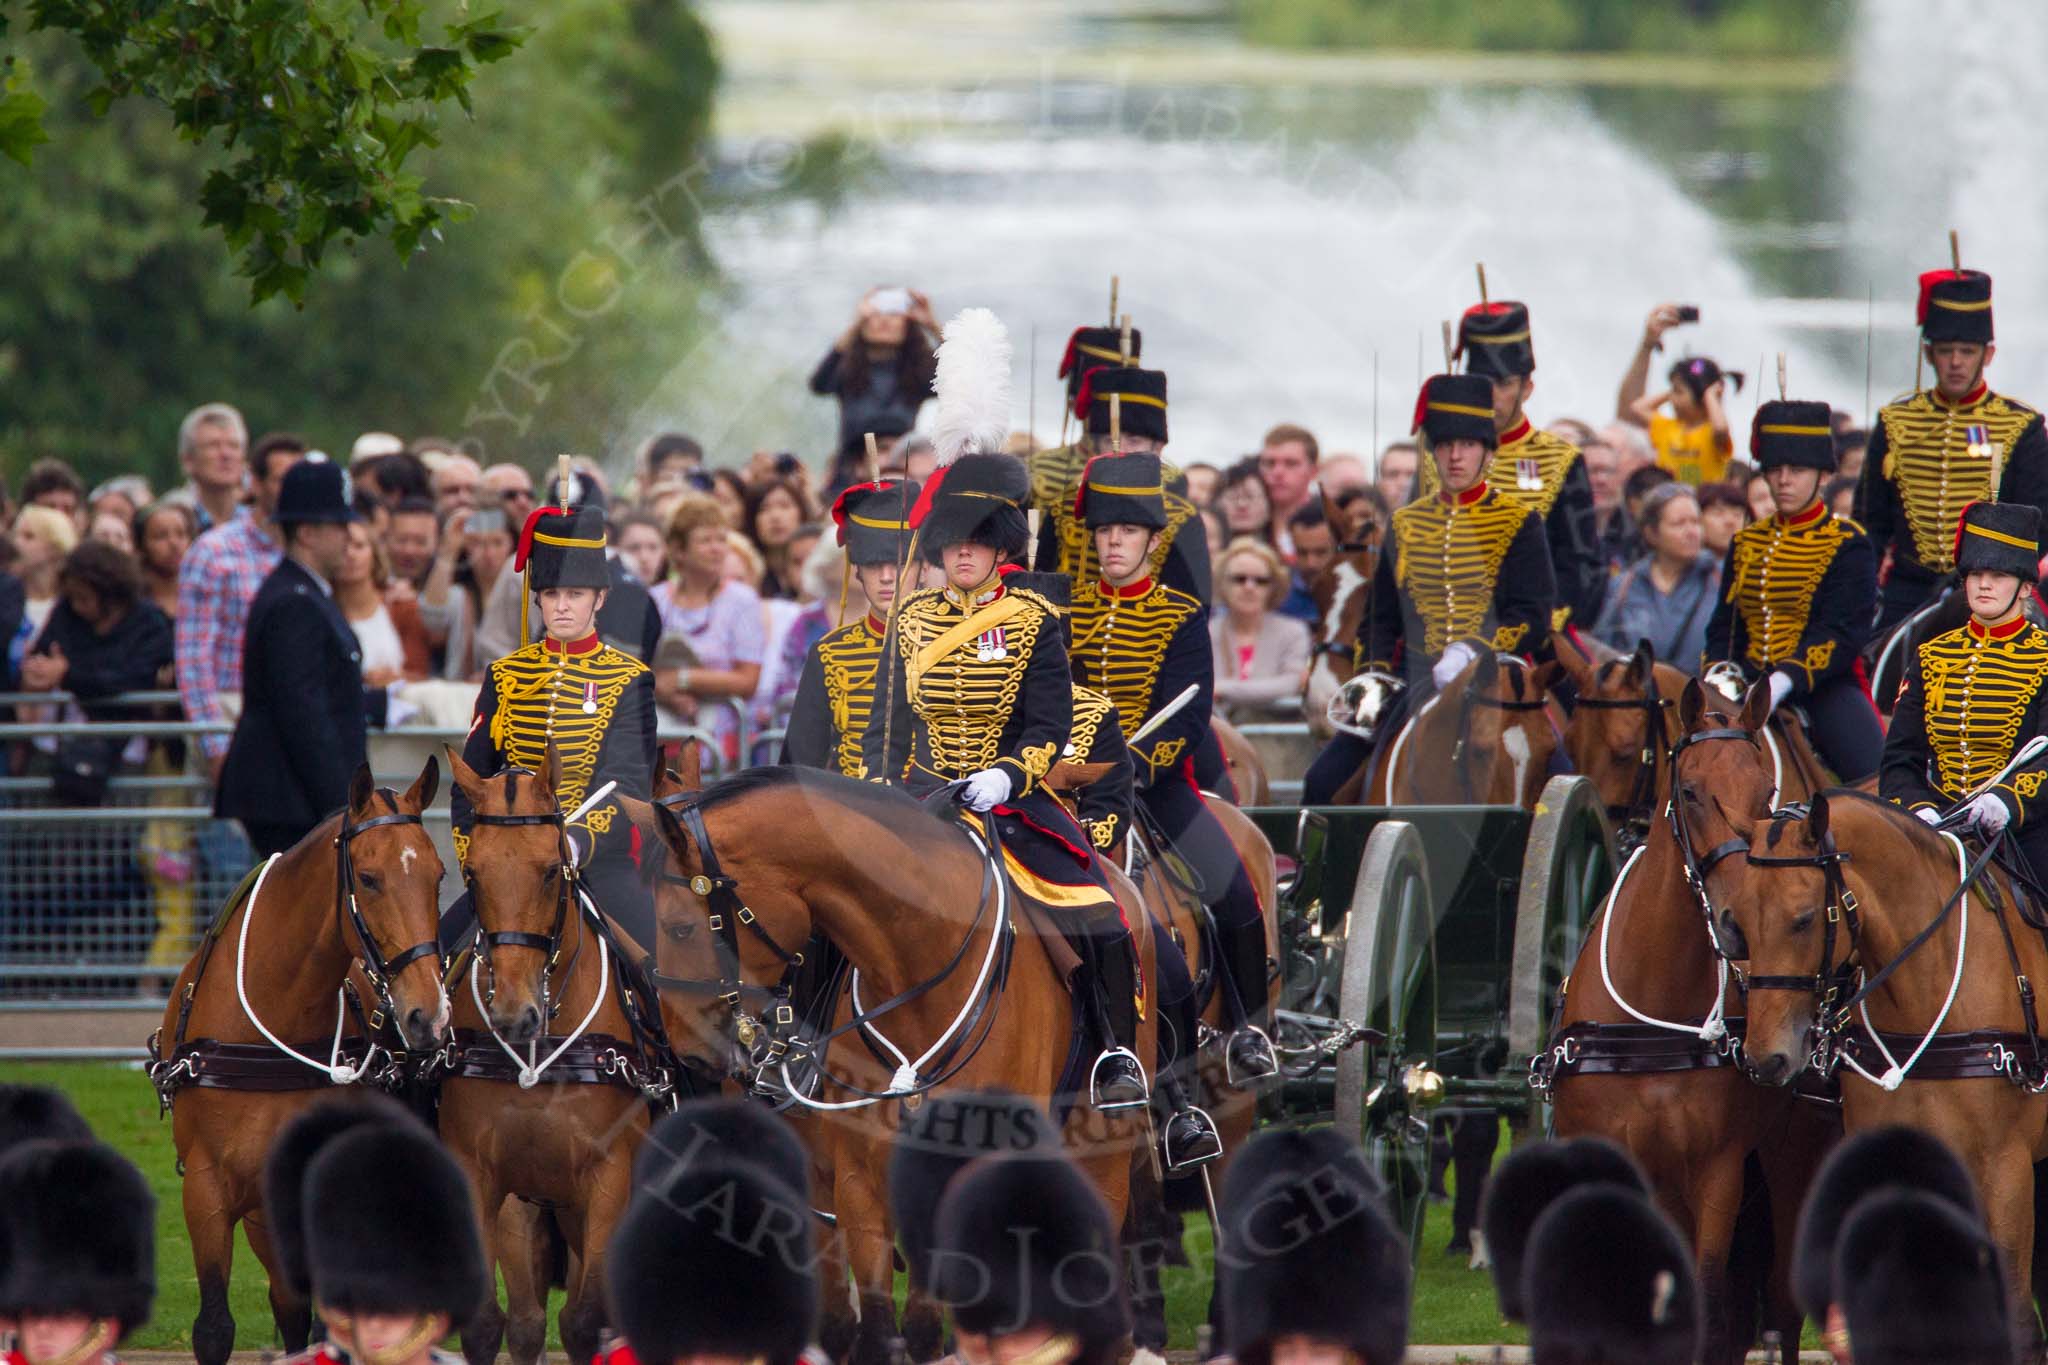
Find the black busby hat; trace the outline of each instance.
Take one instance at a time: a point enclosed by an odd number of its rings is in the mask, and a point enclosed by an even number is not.
[[[998,1153],[1056,1148],[1060,1136],[1043,1109],[1028,1099],[1003,1091],[948,1092],[932,1097],[904,1123],[891,1149],[888,1171],[890,1210],[913,1284],[923,1288],[931,1283],[931,1251],[938,1208],[953,1177],[977,1158]],[[1064,575],[1047,574],[1036,577],[1064,579]],[[1005,582],[1015,585],[1019,575],[1011,575]]]
[[[2019,503],[1991,503],[1978,501],[1966,505],[1959,519],[1954,555],[1956,566],[1963,573],[1980,570],[2012,574],[2028,582],[2038,581],[2041,513],[2035,505]]]
[[[608,544],[604,511],[597,506],[588,504],[566,509],[553,505],[533,509],[522,528],[515,556],[514,571],[526,573],[529,593],[551,588],[608,588],[610,583],[605,552]]]
[[[1431,444],[1452,439],[1474,439],[1489,448],[1497,447],[1498,436],[1495,424],[1491,381],[1474,375],[1441,374],[1427,378],[1418,395],[1412,429],[1423,434]]]
[[[953,1179],[938,1206],[930,1264],[932,1296],[952,1309],[956,1325],[969,1332],[1008,1335],[1034,1324],[1078,1339],[1084,1359],[1095,1357],[1129,1333],[1131,1322],[1114,1228],[1101,1197],[1071,1160],[1051,1149],[989,1156],[974,1162]]]
[[[1761,403],[1753,416],[1750,450],[1759,468],[1766,470],[1780,466],[1808,467],[1826,471],[1835,470],[1838,460],[1832,428],[1832,410],[1824,401],[1772,400]]]
[[[340,465],[325,458],[308,455],[288,469],[281,484],[273,519],[280,525],[308,523],[344,524],[361,520],[352,503],[353,495],[347,473]]]
[[[1162,530],[1168,523],[1162,462],[1155,453],[1141,452],[1094,456],[1084,467],[1075,495],[1074,514],[1089,528],[1114,524],[1130,524]]]
[[[1018,457],[1000,453],[967,454],[937,472],[924,488],[910,520],[927,555],[935,563],[942,551],[965,540],[995,548],[1000,558],[1015,558],[1023,553],[1030,535],[1025,508],[1029,495],[1029,474]]]
[[[1523,1290],[1533,1365],[1575,1365],[1579,1362],[1628,1361],[1635,1365],[1691,1365],[1699,1356],[1703,1321],[1702,1297],[1689,1250],[1668,1218],[1640,1194],[1611,1184],[1571,1190],[1555,1201],[1537,1221],[1529,1241]]]
[[[1513,300],[1475,304],[1461,316],[1454,356],[1465,358],[1465,373],[1492,379],[1528,375],[1535,369],[1529,314],[1525,304]]]
[[[1480,1218],[1501,1314],[1510,1321],[1524,1321],[1526,1314],[1522,1275],[1532,1229],[1545,1210],[1565,1193],[1582,1185],[1611,1185],[1646,1194],[1647,1186],[1641,1171],[1622,1149],[1603,1139],[1586,1137],[1563,1142],[1538,1142],[1515,1151],[1493,1172],[1485,1188]]]
[[[123,1335],[148,1321],[155,1290],[155,1200],[144,1177],[131,1162],[106,1145],[91,1141],[36,1140],[20,1144],[0,1164],[0,1245],[5,1247],[6,1273],[0,1277],[0,1316],[80,1314],[119,1322]]]
[[[672,1169],[671,1178],[638,1190],[610,1241],[606,1281],[612,1320],[642,1362],[668,1362],[694,1353],[765,1359],[768,1365],[794,1365],[813,1337],[821,1299],[811,1241],[812,1214],[805,1201],[763,1164],[743,1161],[686,1163]],[[718,1286],[730,1286],[734,1292],[712,1292]]]
[[[593,508],[600,512],[608,511],[608,499],[602,486],[589,473],[572,468],[569,477],[569,487],[565,494],[559,473],[549,476],[543,491],[543,502],[557,507]]]
[[[1857,1365],[2007,1365],[2015,1358],[2006,1279],[1998,1252],[1982,1227],[1945,1200],[1926,1192],[1894,1188],[1872,1193],[1857,1203],[1843,1226],[1833,1264],[1833,1280]]]
[[[67,1096],[54,1088],[39,1086],[0,1084],[0,1155],[23,1142],[40,1139],[67,1141],[93,1141],[94,1133]]]
[[[838,543],[846,548],[848,561],[856,566],[902,562],[909,535],[908,510],[920,497],[921,487],[917,481],[883,480],[851,485],[835,501],[830,512]]]
[[[1074,401],[1075,416],[1086,423],[1088,434],[1107,437],[1111,432],[1111,397],[1119,399],[1117,429],[1124,435],[1146,437],[1163,444],[1168,440],[1167,411],[1167,380],[1164,371],[1118,366],[1101,366],[1088,370],[1077,388]]]
[[[1409,1295],[1409,1250],[1387,1215],[1383,1188],[1368,1169],[1357,1146],[1330,1129],[1266,1136],[1251,1143],[1229,1169],[1222,1204],[1218,1269],[1228,1353],[1243,1365],[1265,1365],[1275,1339],[1293,1334],[1344,1345],[1370,1365],[1398,1365],[1405,1353]]]
[[[468,1321],[491,1287],[472,1188],[461,1169],[434,1136],[416,1125],[363,1125],[332,1139],[310,1160],[302,1198],[308,1263],[315,1295],[321,1303],[343,1311],[445,1313],[458,1324]]]
[[[372,1091],[351,1087],[319,1100],[298,1114],[278,1132],[266,1157],[263,1172],[263,1200],[265,1219],[281,1277],[300,1298],[310,1297],[313,1286],[307,1256],[305,1221],[305,1181],[310,1164],[331,1141],[362,1126],[419,1125],[412,1113],[394,1100]]]
[[[1066,381],[1068,401],[1072,404],[1088,371],[1100,366],[1121,366],[1126,364],[1122,349],[1122,333],[1119,327],[1084,327],[1075,329],[1060,361],[1058,376]],[[1134,327],[1130,334],[1129,362],[1136,363],[1142,356],[1142,333]],[[1085,407],[1076,411],[1085,417]]]
[[[1991,276],[1976,270],[1940,269],[1920,274],[1916,318],[1926,342],[1960,342],[1989,343],[1994,339]]]
[[[727,1165],[742,1161],[757,1165],[803,1201],[810,1199],[810,1155],[788,1122],[764,1104],[735,1098],[701,1097],[687,1101],[653,1125],[633,1161],[634,1185],[638,1187],[657,1186],[681,1169],[702,1164]]]
[[[1899,1126],[1887,1126],[1856,1132],[1834,1149],[1818,1173],[1799,1216],[1792,1267],[1792,1290],[1801,1310],[1814,1322],[1824,1322],[1833,1296],[1833,1267],[1840,1231],[1851,1210],[1863,1197],[1884,1186],[1901,1185],[1938,1196],[1981,1225],[1982,1213],[1971,1178],[1957,1157],[1939,1138],[1920,1130]]]

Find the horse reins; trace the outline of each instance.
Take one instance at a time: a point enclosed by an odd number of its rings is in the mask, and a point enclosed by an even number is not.
[[[378,998],[379,1007],[368,1020],[372,1030],[381,1030],[386,1013],[397,1014],[391,991],[395,977],[414,962],[431,955],[439,965],[441,949],[437,934],[415,944],[390,959],[385,959],[359,907],[352,845],[355,838],[372,829],[389,826],[423,826],[422,815],[397,811],[352,824],[349,811],[344,809],[341,828],[334,841],[337,852],[336,905],[337,929],[342,927],[344,913],[362,948],[358,960]]]
[[[1668,769],[1674,750],[1664,715],[1676,702],[1661,697],[1653,665],[1645,671],[1642,696],[1637,698],[1605,698],[1581,696],[1575,700],[1573,709],[1641,711],[1645,729],[1640,763],[1625,805],[1608,807],[1610,817],[1629,839],[1641,839],[1654,815],[1657,766],[1661,758]]]
[[[520,930],[485,930],[481,912],[481,898],[472,870],[465,859],[463,874],[476,914],[475,944],[485,971],[484,1001],[487,1005],[495,1000],[495,949],[505,947],[531,948],[543,953],[545,963],[540,982],[540,1002],[543,1020],[555,1018],[561,1003],[552,999],[551,979],[558,966],[574,899],[577,870],[572,861],[564,813],[557,807],[545,813],[499,815],[477,812],[471,817],[474,826],[501,827],[553,826],[562,863],[557,874],[558,896],[553,922],[546,935]],[[576,953],[571,955],[572,969],[582,941],[579,933]]]
[[[1530,700],[1502,698],[1482,693],[1475,680],[1467,683],[1462,700],[1464,707],[1480,706],[1507,712],[1531,712],[1547,710],[1549,703],[1547,696],[1541,694]],[[1468,799],[1476,796],[1471,778],[1469,760],[1469,726],[1461,726],[1460,734],[1453,748],[1452,760],[1457,770],[1461,786]],[[1519,695],[1520,685],[1519,680],[1516,685]]]

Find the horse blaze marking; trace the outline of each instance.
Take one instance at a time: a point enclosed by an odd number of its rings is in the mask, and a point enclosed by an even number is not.
[[[1515,799],[1519,801],[1524,790],[1524,781],[1531,754],[1528,738],[1520,726],[1508,726],[1502,735],[1502,744],[1513,763]]]
[[[417,850],[408,846],[401,851],[400,858],[402,872],[409,877],[417,857]]]

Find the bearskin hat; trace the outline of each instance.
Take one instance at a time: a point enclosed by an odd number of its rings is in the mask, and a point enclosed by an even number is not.
[[[22,1142],[40,1139],[90,1142],[95,1138],[92,1130],[65,1094],[53,1088],[38,1086],[0,1084],[0,1155]]]
[[[1832,1152],[1818,1173],[1800,1214],[1792,1264],[1792,1290],[1801,1309],[1813,1322],[1824,1323],[1834,1296],[1833,1268],[1840,1231],[1851,1210],[1864,1196],[1893,1184],[1922,1191],[1943,1199],[1981,1226],[1984,1218],[1972,1180],[1958,1158],[1939,1138],[1920,1130],[1898,1125],[1864,1130],[1848,1137]]]
[[[1498,446],[1498,434],[1495,426],[1491,382],[1476,375],[1435,375],[1426,380],[1418,395],[1412,429],[1422,434],[1431,445],[1454,439],[1472,439],[1491,449]]]
[[[587,504],[567,510],[556,507],[538,507],[529,514],[520,533],[513,568],[526,573],[529,591],[536,593],[551,588],[609,588],[610,582],[606,558],[607,535],[605,516],[600,508]]]
[[[843,491],[830,509],[838,543],[846,548],[848,562],[856,566],[902,562],[909,536],[908,509],[918,501],[922,489],[917,481],[884,480],[853,485]]]
[[[938,1208],[953,1177],[977,1158],[1003,1152],[1048,1150],[1058,1147],[1058,1131],[1040,1106],[1020,1096],[1000,1091],[942,1093],[931,1097],[906,1120],[891,1149],[888,1171],[890,1209],[912,1282],[921,1288],[930,1286],[930,1260]]]
[[[1616,1184],[1584,1186],[1561,1195],[1537,1220],[1528,1243],[1522,1297],[1526,1306],[1533,1365],[1577,1365],[1581,1362],[1628,1361],[1635,1365],[1691,1365],[1699,1356],[1703,1322],[1702,1297],[1689,1250],[1670,1221],[1641,1194]]]
[[[1029,475],[1023,463],[1015,456],[995,453],[966,455],[937,472],[927,483],[912,517],[923,550],[932,563],[938,563],[944,550],[966,540],[996,549],[1000,561],[1021,558],[1029,540],[1029,525],[1026,512],[1029,496]]]
[[[1879,1190],[1857,1202],[1841,1229],[1832,1272],[1856,1365],[2009,1365],[2016,1355],[2002,1259],[1981,1224],[1938,1195],[1895,1187]]]
[[[1075,391],[1074,412],[1090,435],[1107,438],[1115,428],[1116,434],[1148,438],[1164,445],[1168,440],[1167,375],[1162,371],[1122,365],[1102,365],[1089,370]],[[1115,424],[1111,419],[1111,397],[1118,399]]]
[[[434,1136],[416,1125],[363,1124],[328,1141],[312,1158],[306,1171],[303,1204],[307,1258],[315,1295],[322,1304],[345,1311],[444,1313],[458,1324],[468,1321],[493,1286],[483,1253],[479,1218],[469,1180]]]
[[[281,1278],[300,1299],[311,1297],[313,1288],[307,1253],[304,1217],[306,1176],[313,1160],[334,1139],[363,1126],[420,1126],[412,1114],[396,1101],[367,1089],[349,1088],[320,1099],[294,1117],[277,1134],[266,1157],[263,1174],[263,1199],[265,1218]]]
[[[1526,1319],[1521,1280],[1530,1233],[1543,1212],[1565,1192],[1582,1185],[1617,1185],[1641,1194],[1648,1191],[1643,1175],[1626,1153],[1613,1144],[1599,1138],[1579,1138],[1566,1142],[1538,1142],[1515,1151],[1492,1173],[1484,1192],[1480,1218],[1501,1314],[1512,1322]]]
[[[148,1321],[155,1291],[155,1199],[141,1171],[113,1149],[99,1142],[40,1139],[19,1144],[0,1163],[0,1316],[80,1314],[119,1322],[123,1335]]]
[[[811,1156],[787,1121],[764,1104],[735,1098],[709,1096],[686,1101],[651,1127],[633,1162],[634,1187],[657,1186],[682,1168],[705,1163],[724,1165],[739,1162],[755,1163],[806,1203],[810,1199]]]
[[[1084,327],[1074,331],[1063,354],[1057,375],[1066,381],[1068,402],[1073,402],[1087,373],[1098,366],[1122,366],[1125,362],[1122,347],[1122,333],[1119,327]],[[1134,363],[1140,359],[1142,352],[1142,333],[1134,327],[1130,334],[1129,361]]]

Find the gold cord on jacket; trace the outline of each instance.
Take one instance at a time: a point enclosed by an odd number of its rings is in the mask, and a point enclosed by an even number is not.
[[[2019,733],[2031,706],[2048,677],[2048,632],[2031,625],[2003,641],[1974,633],[1965,625],[1918,646],[1919,673],[1925,685],[1924,724],[1933,758],[1931,782],[1944,796],[1955,799],[1979,786],[2003,767],[2023,737]],[[2035,790],[2020,793],[2025,796],[2037,794],[2040,775],[2023,773],[2015,780],[2032,783]]]
[[[1832,659],[1795,657],[1799,640],[1804,635],[1817,588],[1843,544],[1860,532],[1853,522],[1824,514],[1808,524],[1793,526],[1776,516],[1742,529],[1734,540],[1731,576],[1723,591],[1740,614],[1747,634],[1746,662],[1758,672],[1789,662],[1815,674],[1825,669]],[[1831,642],[1812,647],[1831,656],[1834,646]]]
[[[1987,390],[1975,403],[1950,407],[1930,391],[1922,391],[1880,409],[1879,418],[1887,441],[1882,475],[1895,483],[1917,562],[1940,574],[1954,568],[1953,538],[1962,510],[1970,502],[1990,498],[1992,469],[2002,466],[2036,412]],[[1968,438],[1971,427],[1982,427],[1987,441],[1973,447]]]
[[[1490,626],[1500,566],[1530,509],[1490,486],[1486,497],[1461,507],[1434,496],[1397,510],[1393,518],[1397,546],[1396,581],[1409,598],[1424,627],[1423,651],[1434,659],[1453,641],[1475,637],[1494,641],[1496,648],[1514,648],[1521,632],[1510,642]]]

